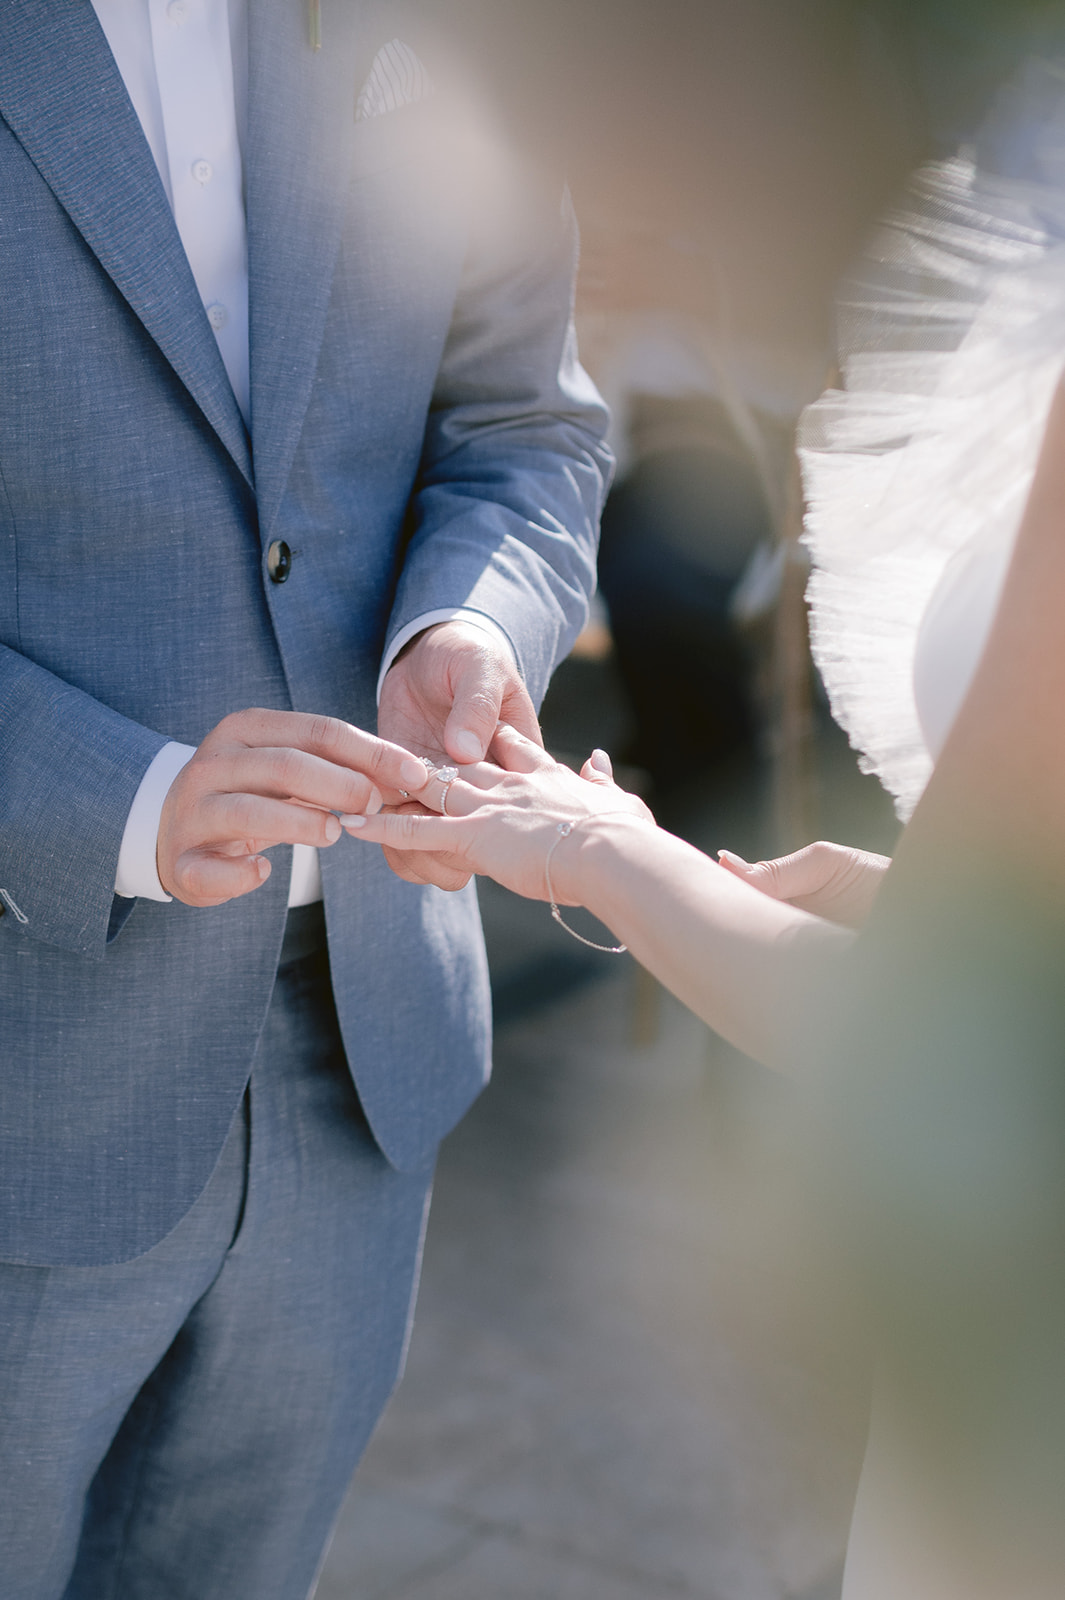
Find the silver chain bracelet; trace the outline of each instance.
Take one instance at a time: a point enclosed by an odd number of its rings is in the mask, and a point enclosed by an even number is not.
[[[627,951],[627,945],[609,946],[595,942],[584,937],[565,922],[555,899],[550,874],[550,864],[555,851],[562,839],[569,836],[578,822],[574,821],[565,821],[557,824],[555,837],[548,851],[544,869],[551,914],[556,923],[575,939],[587,947],[604,953],[621,954]]]

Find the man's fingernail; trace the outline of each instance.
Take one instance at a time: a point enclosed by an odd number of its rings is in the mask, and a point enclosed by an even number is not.
[[[717,853],[718,860],[728,862],[745,870],[750,870],[750,863],[734,852],[724,849],[720,849]]]
[[[341,824],[337,817],[333,815],[329,815],[326,819],[324,827],[327,843],[332,844],[340,837],[341,829]]]
[[[481,742],[471,730],[460,730],[452,735],[450,742],[452,753],[460,760],[469,763],[473,763],[481,760],[483,753]]]
[[[361,828],[365,826],[367,818],[363,815],[357,814],[343,814],[339,815],[338,822],[345,828],[349,830],[353,830]]]
[[[409,790],[416,790],[422,788],[427,781],[428,771],[424,762],[414,757],[408,757],[401,763],[400,774],[403,787]]]
[[[271,870],[271,865],[268,859],[262,856],[255,857],[255,863],[259,878],[261,883],[269,877]]]
[[[377,814],[382,809],[383,799],[379,791],[372,787],[364,809],[365,815],[371,816]]]
[[[590,763],[592,767],[608,776],[614,775],[611,760],[606,751],[598,747],[591,752]]]

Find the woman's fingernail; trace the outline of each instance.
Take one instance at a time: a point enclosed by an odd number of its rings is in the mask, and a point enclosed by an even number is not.
[[[332,844],[340,837],[341,829],[341,824],[337,817],[331,814],[326,818],[324,827],[327,843]]]
[[[365,826],[367,818],[360,814],[341,814],[338,819],[339,823],[345,828],[349,830],[353,830],[361,828]]]
[[[745,870],[750,870],[751,864],[734,852],[724,849],[720,849],[717,853],[718,860],[727,862]]]
[[[372,787],[364,809],[367,816],[375,815],[382,809],[383,799],[379,791]]]
[[[613,771],[611,759],[605,750],[596,747],[591,754],[590,763],[592,767],[606,775],[612,777]]]
[[[271,869],[271,865],[268,859],[262,856],[255,857],[255,863],[260,882],[264,882],[270,875]]]
[[[417,790],[423,787],[428,779],[428,770],[424,762],[414,757],[408,757],[401,763],[400,776],[404,787],[409,790]]]

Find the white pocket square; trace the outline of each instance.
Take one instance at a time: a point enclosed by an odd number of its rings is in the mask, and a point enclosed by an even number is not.
[[[433,91],[432,81],[425,67],[415,52],[400,40],[394,38],[377,52],[366,80],[358,95],[355,108],[355,121],[362,121],[387,113],[428,97]]]

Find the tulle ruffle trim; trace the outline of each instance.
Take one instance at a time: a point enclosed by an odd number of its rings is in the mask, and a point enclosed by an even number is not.
[[[879,776],[906,820],[926,784],[932,765],[916,709],[913,668],[921,619],[950,559],[971,541],[1013,541],[1025,503],[1054,390],[1065,362],[1065,244],[1056,226],[1065,190],[1038,182],[992,178],[961,157],[922,169],[901,208],[885,219],[843,294],[840,312],[842,390],[831,390],[805,412],[798,435],[807,507],[804,539],[813,560],[809,588],[812,649],[835,716],[860,754],[861,767]]]

